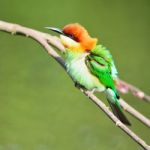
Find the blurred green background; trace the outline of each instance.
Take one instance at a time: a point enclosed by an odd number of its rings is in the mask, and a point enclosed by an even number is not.
[[[47,54],[41,46],[31,39],[19,36],[14,36],[0,32],[0,121],[0,150],[111,150],[141,150],[141,148],[119,129],[92,103],[80,92],[75,88],[71,80],[60,66],[50,57]],[[100,43],[102,43],[112,51],[121,78],[139,87],[150,94],[149,88],[150,82],[150,73],[149,69],[150,65],[150,51],[149,47],[150,39],[150,0],[91,0],[45,0],[41,1],[37,0],[28,0],[24,1],[18,0],[0,0],[0,19],[5,21],[17,23],[29,27],[45,32],[50,32],[42,28],[46,26],[55,26],[60,28],[69,23],[78,22],[85,26],[93,37],[98,37]],[[150,130],[132,117],[127,114],[132,123],[132,129],[150,145]],[[150,117],[150,105],[137,99],[130,95],[122,95],[130,104],[148,117]],[[107,105],[104,94],[98,94],[104,101]]]

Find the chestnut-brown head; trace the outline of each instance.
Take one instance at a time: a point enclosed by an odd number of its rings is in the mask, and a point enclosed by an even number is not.
[[[48,26],[48,29],[50,29],[56,32],[60,33],[60,38],[63,45],[70,50],[75,51],[86,52],[92,50],[95,46],[97,42],[97,39],[95,38],[90,37],[87,31],[84,27],[77,23],[73,23],[75,24],[69,24],[64,27],[63,30],[62,30],[55,28],[49,28]]]

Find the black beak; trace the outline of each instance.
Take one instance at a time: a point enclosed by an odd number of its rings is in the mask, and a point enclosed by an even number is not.
[[[65,34],[61,29],[53,27],[44,27],[47,29],[53,31],[57,33],[68,37],[72,39],[73,40],[78,41],[76,39],[73,35]]]
[[[65,35],[62,30],[54,27],[45,27],[45,28],[53,31],[60,34]]]

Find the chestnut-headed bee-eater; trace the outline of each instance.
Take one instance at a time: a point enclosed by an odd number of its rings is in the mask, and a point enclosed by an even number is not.
[[[69,74],[75,83],[77,85],[83,87],[87,90],[91,91],[92,92],[97,91],[102,92],[103,90],[106,94],[107,99],[110,105],[115,116],[123,123],[127,125],[131,125],[127,118],[125,116],[119,102],[119,96],[115,86],[115,82],[118,73],[114,63],[114,61],[110,52],[107,48],[102,45],[97,45],[97,39],[95,38],[90,37],[90,36],[87,31],[84,27],[77,23],[73,23],[75,24],[69,24],[65,26],[62,30],[57,28],[51,27],[45,27],[60,34],[60,39],[62,43],[66,49],[65,55],[66,57],[65,62],[66,60],[66,66],[68,74]]]

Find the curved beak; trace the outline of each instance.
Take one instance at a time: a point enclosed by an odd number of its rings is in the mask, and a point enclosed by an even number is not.
[[[55,32],[60,34],[65,35],[61,29],[53,27],[44,27],[47,29]]]

